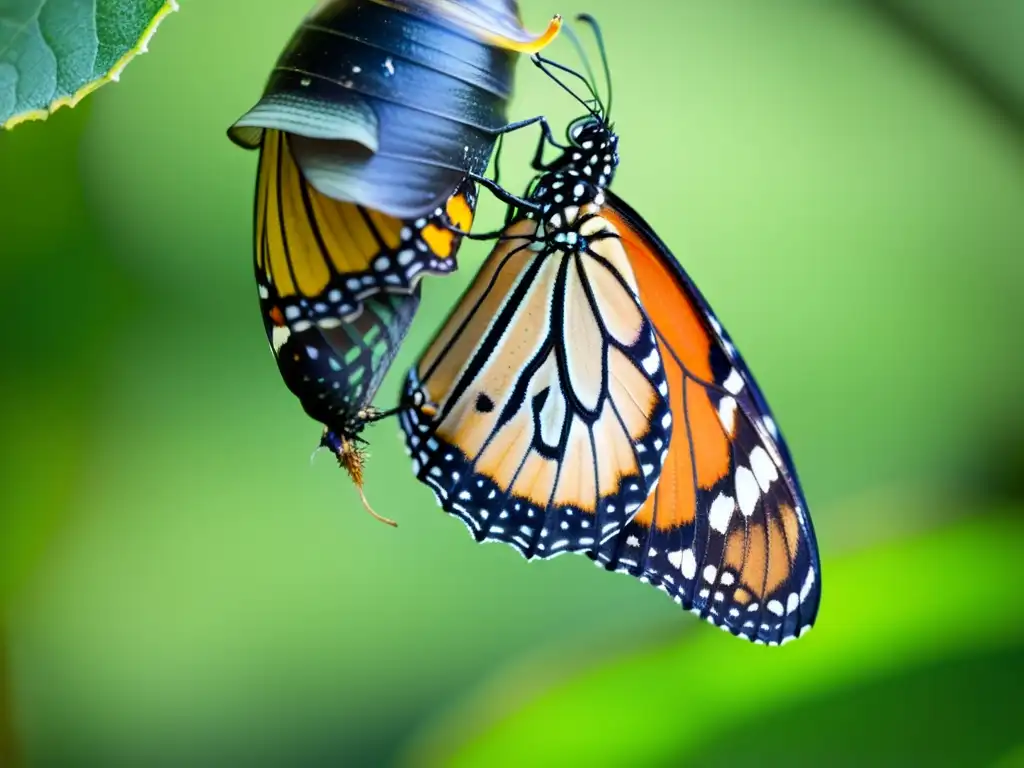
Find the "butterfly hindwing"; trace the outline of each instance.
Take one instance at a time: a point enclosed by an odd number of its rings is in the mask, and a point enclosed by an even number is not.
[[[608,569],[624,571],[655,584],[688,609],[735,634],[766,643],[780,643],[799,635],[813,623],[820,594],[820,572],[815,539],[803,495],[786,447],[757,384],[702,296],[642,218],[612,194],[604,214],[618,230],[637,276],[641,301],[657,330],[674,416],[673,438],[658,487],[627,526],[596,555]]]
[[[292,331],[278,311],[265,309],[264,316],[269,340],[282,377],[288,387],[299,399],[306,413],[314,420],[340,428],[361,429],[364,413],[378,390],[411,324],[419,303],[419,285],[409,295],[384,293],[368,297],[358,315],[345,322],[312,325],[299,331]]]

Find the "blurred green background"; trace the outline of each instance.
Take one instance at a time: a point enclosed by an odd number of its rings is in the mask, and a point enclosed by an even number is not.
[[[604,26],[616,84],[615,114],[623,158],[615,189],[649,219],[714,304],[769,396],[798,462],[824,555],[824,597],[816,631],[781,650],[750,647],[695,621],[650,587],[596,570],[584,557],[528,564],[507,547],[477,546],[412,477],[393,422],[373,427],[366,490],[376,509],[400,522],[395,531],[366,516],[348,479],[324,456],[309,465],[320,432],[280,381],[259,320],[251,270],[250,231],[256,156],[231,146],[223,130],[255,101],[278,52],[309,5],[307,0],[185,1],[119,83],[47,121],[0,134],[0,289],[6,302],[0,433],[0,764],[53,766],[482,764],[771,765],[845,764],[1024,765],[1019,683],[1024,677],[1024,479],[1024,118],[1024,13],[1011,2],[644,2],[522,0],[526,25],[538,30],[553,13],[593,12]],[[423,310],[377,404],[391,405],[401,376],[485,255],[485,245],[466,244],[457,276],[427,283]],[[523,61],[512,118],[544,112],[559,126],[575,114],[568,99]],[[533,139],[509,141],[502,170],[507,184],[521,186]],[[484,230],[500,222],[501,207],[485,199],[478,222]],[[562,40],[549,52],[571,63],[573,50]]]

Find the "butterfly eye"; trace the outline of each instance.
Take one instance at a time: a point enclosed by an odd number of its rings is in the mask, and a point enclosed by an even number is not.
[[[578,143],[582,135],[589,130],[597,129],[599,123],[598,119],[591,115],[587,115],[576,120],[571,123],[568,130],[568,139],[574,143]]]

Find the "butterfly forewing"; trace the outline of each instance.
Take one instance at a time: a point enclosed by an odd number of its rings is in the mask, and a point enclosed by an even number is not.
[[[456,269],[455,256],[459,240],[447,225],[466,230],[471,226],[475,202],[473,184],[467,180],[450,196],[445,206],[426,218],[404,221],[352,203],[333,199],[317,191],[303,175],[291,151],[287,134],[269,129],[264,134],[257,185],[255,225],[255,251],[256,271],[262,298],[273,297],[292,329],[301,331],[310,323],[356,316],[365,298],[381,292],[410,293],[423,273],[446,274]]]
[[[515,222],[494,251],[406,383],[401,421],[418,477],[433,487],[442,507],[461,518],[477,538],[509,542],[527,556],[547,557],[570,551],[593,551],[622,528],[656,485],[667,449],[672,419],[665,396],[667,386],[653,328],[638,307],[630,265],[619,240],[594,238],[594,255],[558,248],[539,237],[535,220]],[[594,236],[604,225],[598,216],[580,224],[580,229]]]

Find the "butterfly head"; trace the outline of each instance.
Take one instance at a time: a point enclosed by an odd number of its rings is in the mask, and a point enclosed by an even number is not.
[[[546,166],[548,171],[564,179],[568,177],[576,182],[592,185],[590,195],[600,195],[600,190],[610,185],[619,161],[618,148],[618,136],[611,121],[612,83],[606,50],[600,28],[594,18],[584,13],[576,18],[591,28],[600,54],[600,60],[604,74],[604,89],[600,88],[593,68],[580,40],[570,28],[565,28],[566,34],[579,53],[583,68],[582,72],[535,54],[532,60],[553,82],[570,95],[586,110],[585,114],[571,123],[567,132],[567,144],[563,147],[561,156]]]

